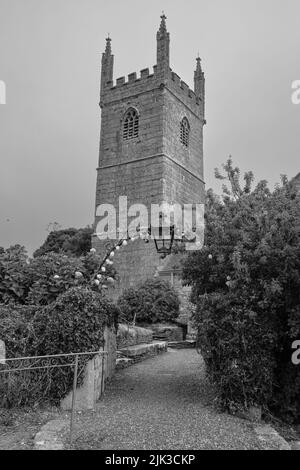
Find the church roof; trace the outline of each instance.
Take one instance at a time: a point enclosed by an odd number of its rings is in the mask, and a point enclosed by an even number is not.
[[[300,172],[290,181],[292,182],[300,180]]]
[[[300,172],[291,180],[291,184],[296,187],[296,188],[300,193]]]

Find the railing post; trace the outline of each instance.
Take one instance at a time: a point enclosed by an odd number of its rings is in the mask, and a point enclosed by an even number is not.
[[[76,393],[77,387],[78,367],[78,355],[77,353],[75,357],[74,372],[73,384],[72,401],[72,409],[71,413],[70,430],[70,445],[72,445],[73,435],[73,429],[75,416],[76,408]]]
[[[104,357],[105,353],[105,347],[103,343],[102,356],[102,360],[101,377],[101,395],[102,395],[104,391],[105,379],[104,373],[105,363]]]

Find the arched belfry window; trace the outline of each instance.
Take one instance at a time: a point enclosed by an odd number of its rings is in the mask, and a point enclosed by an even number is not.
[[[125,115],[123,123],[123,139],[125,140],[129,140],[138,137],[139,133],[139,117],[138,112],[135,108],[132,108],[128,109]]]
[[[189,146],[189,140],[190,126],[188,121],[187,118],[184,117],[181,122],[180,129],[180,139],[181,143],[187,147]]]

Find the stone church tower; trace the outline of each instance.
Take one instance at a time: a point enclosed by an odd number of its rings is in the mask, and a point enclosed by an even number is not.
[[[101,126],[99,164],[97,173],[95,231],[98,223],[97,208],[100,204],[112,203],[118,212],[119,196],[127,196],[129,205],[141,203],[148,206],[164,202],[185,204],[204,203],[203,149],[203,134],[205,103],[205,81],[199,57],[196,62],[196,69],[194,73],[194,90],[190,89],[170,67],[170,38],[166,25],[166,18],[163,14],[157,36],[157,62],[150,75],[148,68],[141,70],[139,78],[135,72],[128,75],[128,80],[122,77],[113,82],[113,71],[114,59],[111,48],[111,38],[106,39],[106,49],[102,57],[100,104],[101,110]],[[115,294],[144,279],[154,276],[157,270],[164,262],[157,253],[153,241],[147,244],[141,239],[117,251],[113,262],[120,278]],[[105,242],[99,240],[95,232],[92,245],[100,252],[105,252]]]

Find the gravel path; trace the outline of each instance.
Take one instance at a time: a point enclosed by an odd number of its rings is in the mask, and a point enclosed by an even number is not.
[[[48,410],[32,409],[20,409],[4,410],[0,408],[0,451],[5,450],[30,450],[33,448],[34,438],[37,432],[40,430],[41,426],[54,419],[62,416],[59,410],[52,408]]]
[[[95,412],[88,412],[78,416],[75,430],[73,447],[77,449],[110,449],[114,450],[129,449],[137,450],[192,449],[261,449],[261,445],[252,429],[251,423],[229,415],[219,413],[212,407],[212,392],[205,378],[203,361],[195,350],[172,350],[167,353],[157,356],[118,372],[106,390],[105,394],[97,405]]]

